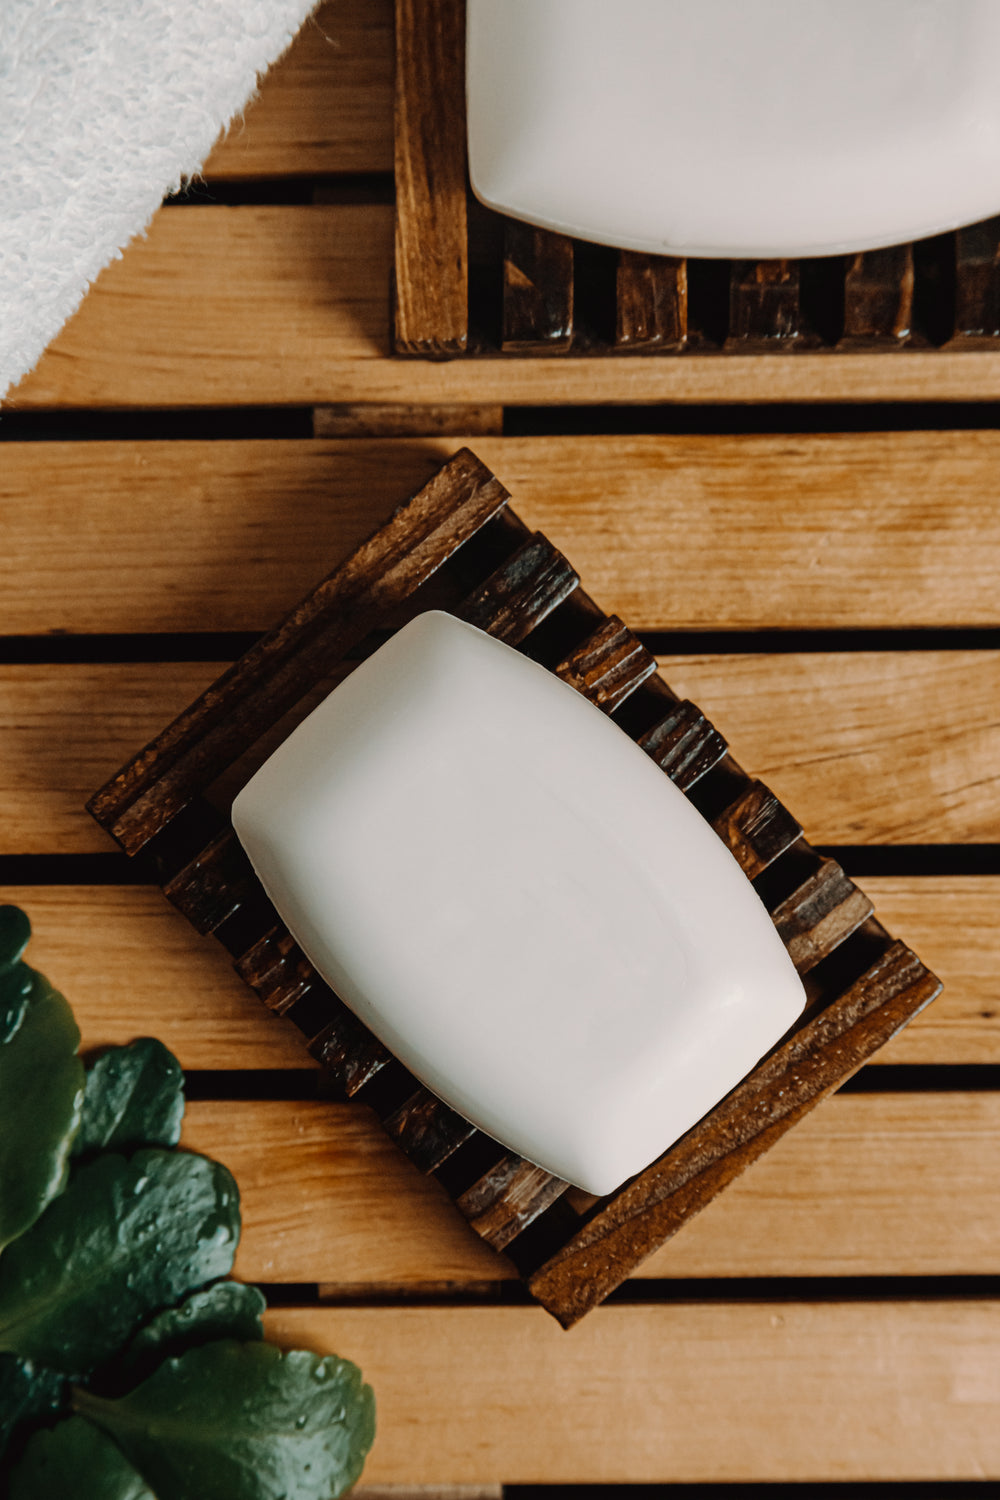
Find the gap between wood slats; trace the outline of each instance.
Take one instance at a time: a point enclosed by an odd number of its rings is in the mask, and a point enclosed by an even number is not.
[[[281,1343],[335,1351],[358,1362],[379,1396],[380,1432],[365,1475],[370,1482],[407,1479],[425,1482],[488,1479],[532,1483],[950,1479],[1000,1477],[1000,1303],[990,1302],[624,1307],[597,1309],[567,1335],[542,1310],[526,1309],[279,1310],[266,1316],[266,1334]]]
[[[643,646],[654,655],[739,655],[909,651],[1000,651],[1000,627],[912,630],[799,630],[784,632],[746,631],[648,631],[635,633]],[[136,634],[0,635],[0,665],[30,665],[183,662],[234,660],[257,642],[259,632],[175,632]]]
[[[1000,1143],[1000,1092],[836,1096],[808,1117],[638,1269],[639,1279],[1000,1277],[1000,1203],[983,1185],[995,1179]],[[512,1277],[513,1268],[470,1233],[439,1184],[415,1170],[361,1106],[314,1101],[190,1101],[181,1142],[224,1162],[239,1182],[244,1225],[235,1274],[252,1281],[324,1284],[341,1296],[354,1286],[371,1289],[473,1284]]]
[[[819,856],[834,859],[851,878],[869,880],[873,877],[892,877],[916,883],[931,878],[1000,875],[1000,843],[971,843],[946,845],[814,846]],[[49,886],[95,885],[158,885],[155,867],[141,853],[132,859],[119,852],[72,854],[0,854],[0,885]]]
[[[631,436],[850,435],[907,432],[996,431],[1000,422],[994,401],[945,403],[902,401],[879,405],[845,403],[693,406],[655,404],[560,406],[488,406],[362,402],[353,405],[163,408],[130,410],[74,409],[48,411],[5,408],[0,423],[0,443],[30,441],[127,441],[341,437],[369,438],[432,437],[450,433],[468,439],[473,428],[463,424],[466,412],[495,412],[504,438]]]
[[[474,449],[510,489],[517,512],[572,560],[592,597],[636,631],[767,632],[927,629],[998,628],[1000,620],[996,575],[1000,544],[1000,432],[966,431],[959,434],[917,433],[469,439]],[[4,445],[0,492],[6,540],[0,575],[7,635],[251,632],[268,628],[461,445],[459,436],[431,438],[17,443]]]
[[[444,363],[388,357],[393,211],[389,205],[247,206],[199,206],[156,214],[146,237],[131,244],[125,256],[104,270],[79,310],[17,390],[12,405],[25,407],[222,405],[237,391],[247,403],[292,405],[365,400],[585,404],[612,402],[991,400],[1000,392],[1000,351],[961,352],[833,353],[795,358],[754,355],[532,359],[459,359]]]

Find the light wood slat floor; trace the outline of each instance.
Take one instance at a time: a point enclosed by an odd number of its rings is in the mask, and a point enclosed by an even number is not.
[[[516,511],[567,552],[594,598],[638,629],[783,629],[996,626],[1000,621],[995,559],[1000,551],[1000,431],[916,432],[861,434],[471,438],[468,443],[507,485]],[[15,634],[266,629],[464,441],[448,439],[8,443],[0,476],[5,543],[0,562],[5,628]]]
[[[280,1289],[267,1321],[272,1338],[358,1360],[377,1391],[379,1433],[364,1485],[400,1487],[371,1500],[502,1500],[499,1482],[566,1485],[551,1500],[569,1500],[585,1482],[734,1483],[846,1480],[866,1500],[877,1480],[936,1482],[935,1500],[955,1500],[947,1481],[1000,1478],[1000,871],[995,854],[1000,803],[1000,431],[955,403],[1000,398],[1000,352],[400,362],[387,356],[392,209],[392,0],[326,0],[212,156],[189,202],[164,207],[146,237],[107,270],[0,422],[0,896],[28,909],[35,925],[30,960],[63,988],[75,1006],[85,1047],[156,1034],[196,1076],[184,1142],[237,1172],[246,1225],[237,1271]],[[114,849],[81,809],[96,786],[212,679],[224,663],[187,660],[177,634],[251,632],[267,627],[462,442],[451,406],[649,403],[647,426],[726,430],[702,435],[563,436],[570,419],[554,410],[539,436],[476,436],[469,442],[512,491],[514,507],[580,569],[585,588],[633,627],[654,634],[666,679],[716,718],[742,764],[772,785],[820,843],[866,846],[844,858],[893,873],[859,878],[881,916],[946,981],[944,994],[875,1058],[860,1087],[825,1103],[656,1255],[617,1299],[565,1335],[545,1313],[519,1303],[506,1261],[486,1250],[428,1180],[397,1155],[366,1110],[321,1101],[318,1071],[291,1024],[267,1014],[211,939],[200,939],[155,888],[102,883],[122,865],[95,857]],[[197,408],[267,407],[261,430],[298,436],[218,439],[223,417]],[[729,430],[784,421],[749,408],[790,402],[789,427],[774,435]],[[154,440],[136,440],[130,412],[152,407]],[[194,641],[194,656],[230,651],[223,635]],[[725,405],[718,417],[656,406]],[[311,407],[317,431],[352,438],[308,437]]]
[[[643,1278],[928,1276],[995,1275],[1000,1271],[1000,1196],[979,1193],[1000,1158],[1000,1095],[959,1093],[839,1096],[813,1113],[637,1272]],[[458,1218],[442,1190],[403,1159],[367,1111],[350,1104],[267,1102],[192,1103],[185,1121],[183,1144],[225,1162],[240,1185],[244,1227],[235,1271],[243,1280],[327,1284],[329,1290],[477,1283],[512,1274]]]
[[[264,88],[224,135],[203,166],[202,176],[210,185],[225,180],[313,176],[334,173],[391,172],[393,164],[392,115],[393,40],[391,0],[327,0],[305,24],[283,58],[269,70]]]
[[[0,901],[17,902],[32,913],[32,962],[70,996],[88,1048],[111,1045],[155,1029],[188,1069],[314,1068],[295,1027],[267,1012],[236,975],[222,949],[212,940],[200,938],[153,887],[110,886],[0,886]],[[868,877],[861,882],[886,926],[915,949],[944,981],[944,993],[874,1058],[872,1064],[982,1064],[1000,1062],[1000,876]]]
[[[979,1479],[1000,1469],[1000,1304],[993,1301],[809,1303],[797,1302],[600,1308],[568,1335],[535,1309],[274,1310],[266,1322],[272,1337],[338,1350],[359,1360],[378,1393],[381,1435],[370,1460],[367,1479],[469,1480],[501,1472],[512,1482],[779,1480]]]
[[[1000,814],[1000,652],[953,650],[902,652],[809,653],[661,658],[664,675],[674,690],[698,703],[727,737],[739,762],[768,783],[793,811],[812,840],[823,844],[976,842],[994,839]],[[220,674],[221,663],[0,665],[0,756],[7,770],[0,788],[0,850],[10,853],[102,851],[115,847],[84,811],[86,797]]]
[[[81,307],[10,401],[14,408],[174,406],[389,401],[544,403],[995,400],[1000,394],[1000,353],[994,351],[825,354],[813,357],[746,355],[669,358],[461,359],[443,363],[388,358],[392,208],[386,205],[329,204],[296,206],[189,206],[160,210],[145,239],[134,241],[125,257],[106,268]]]

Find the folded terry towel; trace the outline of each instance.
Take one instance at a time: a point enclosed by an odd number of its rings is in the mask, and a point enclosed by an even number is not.
[[[77,306],[94,277],[147,224],[165,194],[197,172],[225,124],[244,107],[261,72],[284,51],[316,0],[2,0],[0,7],[0,396],[29,369]]]

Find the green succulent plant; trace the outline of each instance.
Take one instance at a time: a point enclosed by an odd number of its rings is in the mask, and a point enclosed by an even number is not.
[[[78,1053],[80,1035],[67,1000],[23,960],[31,925],[19,907],[0,907],[0,1495],[27,1500],[68,1493],[85,1500],[327,1500],[341,1494],[357,1480],[374,1436],[374,1398],[354,1364],[336,1357],[281,1350],[263,1341],[264,1299],[256,1289],[228,1279],[241,1229],[238,1187],[225,1166],[177,1147],[184,1108],[183,1071],[168,1049],[150,1037],[107,1051],[86,1068]]]

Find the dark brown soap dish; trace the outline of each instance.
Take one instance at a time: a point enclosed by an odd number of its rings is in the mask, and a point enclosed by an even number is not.
[[[393,347],[396,354],[428,357],[626,355],[667,357],[758,352],[820,353],[836,351],[995,347],[1000,331],[1000,220],[996,218],[921,242],[811,260],[727,261],[694,260],[610,250],[524,224],[482,207],[468,189],[464,66],[465,0],[396,0],[395,219]]]
[[[201,933],[213,932],[233,955],[237,970],[270,1009],[294,1020],[347,1096],[371,1104],[388,1133],[422,1170],[437,1176],[475,1232],[513,1261],[534,1296],[567,1327],[579,1319],[812,1107],[839,1085],[940,991],[938,980],[874,919],[871,903],[834,862],[817,854],[775,795],[737,766],[720,735],[691,702],[678,699],[656,672],[654,658],[617,618],[606,616],[584,592],[570,563],[539,533],[531,533],[509,508],[506,489],[471,452],[463,450],[89,801],[89,810],[130,856],[144,850],[155,856],[164,892]],[[648,1169],[609,1197],[593,1201],[492,1141],[423,1088],[318,977],[270,905],[228,823],[227,807],[262,759],[312,705],[318,688],[347,671],[415,613],[442,607],[526,652],[608,712],[688,795],[757,887],[806,986],[809,1005],[795,1029],[707,1116]]]

